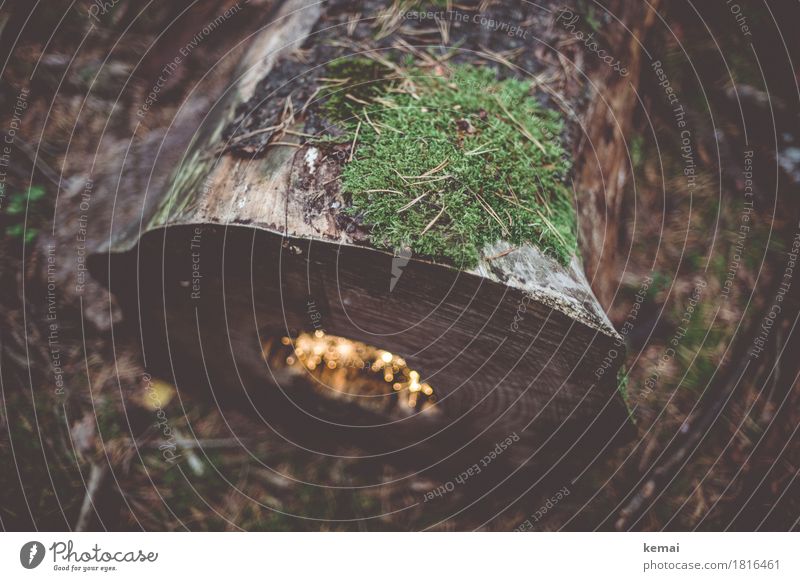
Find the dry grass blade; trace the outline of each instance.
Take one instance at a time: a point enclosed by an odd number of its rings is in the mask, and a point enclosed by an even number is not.
[[[312,138],[316,137],[315,135],[299,131],[289,129],[285,129],[283,132],[288,135],[292,135],[302,137]]]
[[[546,216],[537,208],[535,211],[545,223],[548,228],[558,239],[562,244],[566,244],[566,242],[561,234],[554,226]]]
[[[380,130],[370,118],[365,108],[364,110],[363,108],[362,112],[367,122],[373,129],[376,133],[376,134],[381,135],[381,131]]]
[[[523,48],[515,49],[502,52],[497,52],[487,48],[481,44],[481,50],[488,58],[513,70],[519,68],[510,60],[519,56],[522,52]]]
[[[317,78],[319,81],[337,86],[345,85],[352,80],[348,77],[340,78],[322,77]],[[326,86],[325,88],[330,88]]]
[[[508,229],[499,216],[489,204],[476,192],[475,195],[481,205],[484,209],[500,226],[505,236],[510,236]]]
[[[404,211],[410,208],[429,194],[429,192],[425,192],[416,198],[399,209],[398,208],[397,213],[403,212]]]
[[[543,153],[547,153],[544,147],[513,115],[499,98],[495,94],[494,98],[505,114],[509,119],[525,137],[537,146]]]
[[[398,51],[411,53],[421,61],[421,66],[433,67],[438,64],[437,60],[433,58],[430,54],[426,53],[411,45],[402,38],[399,38],[393,45]]]
[[[380,97],[373,98],[373,101],[389,109],[396,109],[398,106],[393,100]],[[395,129],[396,131],[401,132]]]
[[[405,180],[406,178],[410,179],[419,180],[424,180],[412,182],[414,186],[420,186],[445,180],[454,177],[450,174],[444,174],[446,175],[430,178],[426,178],[422,176],[400,176]]]
[[[289,124],[294,123],[294,107],[292,99],[291,94],[285,98],[285,100],[283,113],[281,118],[283,127]]]
[[[441,37],[443,46],[448,46],[450,43],[450,35],[449,37],[450,30],[450,20],[436,20]]]
[[[333,41],[331,43],[332,46],[343,46],[352,50],[358,53],[365,58],[371,59],[400,76],[403,76],[403,69],[398,65],[392,61],[384,57],[371,46],[364,43],[355,42],[357,43],[350,42],[344,43]]]
[[[370,106],[372,104],[368,102],[358,98],[349,93],[345,93],[345,97],[355,102],[366,106]]]
[[[355,31],[358,24],[361,19],[361,12],[353,14],[347,24],[347,34],[350,38]]]
[[[404,15],[417,4],[417,0],[395,0],[392,5],[381,11],[376,18],[376,25],[381,26],[375,36],[376,40],[380,40],[390,35],[399,27],[403,20]]]
[[[481,155],[499,150],[497,148],[487,149],[484,150],[480,149],[487,145],[481,145],[476,148],[465,153],[465,155],[470,156]]]
[[[438,220],[441,217],[445,210],[445,206],[443,206],[439,212],[428,224],[423,230],[420,235],[420,236],[425,234]]]
[[[280,124],[254,130],[237,136],[236,138],[230,142],[229,146],[236,145],[242,141],[254,136],[265,133],[274,131],[284,126]]]
[[[376,125],[387,130],[397,133],[401,135],[405,135],[405,132],[384,123],[378,122],[374,122],[375,124]]]
[[[408,179],[407,181],[406,177],[399,173],[396,169],[392,168],[392,171],[401,179],[402,179],[405,184],[409,184]]]
[[[432,175],[440,171],[449,165],[450,161],[448,158],[441,163],[432,169],[424,173],[419,176],[420,178],[424,178]]]
[[[314,101],[318,94],[322,91],[323,87],[319,85],[308,98],[302,107],[300,111],[301,114],[305,113],[310,104]]]
[[[399,191],[391,189],[370,189],[368,190],[364,190],[364,193],[392,193],[401,195],[405,195],[404,192]]]
[[[359,120],[355,133],[348,158],[348,162],[352,161],[356,146],[361,126],[361,121]]]

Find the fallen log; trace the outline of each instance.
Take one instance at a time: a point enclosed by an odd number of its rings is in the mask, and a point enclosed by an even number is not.
[[[91,261],[92,271],[112,289],[139,324],[147,366],[162,366],[182,386],[203,386],[219,404],[251,407],[268,422],[302,425],[293,442],[331,453],[337,442],[356,440],[373,455],[396,455],[425,446],[442,458],[475,439],[499,441],[515,433],[514,457],[523,460],[537,454],[556,460],[567,450],[590,453],[631,435],[632,427],[617,381],[625,349],[584,275],[580,253],[592,260],[613,249],[577,248],[576,233],[605,228],[615,202],[600,205],[602,176],[585,169],[598,160],[586,145],[602,130],[606,144],[619,128],[597,121],[630,115],[630,109],[599,115],[604,96],[591,93],[610,74],[603,62],[564,63],[575,41],[575,21],[554,5],[460,5],[437,18],[411,9],[412,4],[288,1],[250,46],[224,98],[212,109],[151,213],[125,225]],[[315,396],[290,387],[287,372],[263,355],[264,343],[285,337],[293,347],[302,332],[352,339],[398,356],[420,375],[383,395],[432,387],[431,405],[400,416],[355,411],[339,402],[314,407]],[[588,205],[580,189],[592,178],[596,182]],[[568,175],[579,176],[574,193],[566,187]],[[588,120],[591,133],[580,137],[581,125]],[[411,118],[403,112],[419,100]],[[610,238],[592,235],[590,245]],[[624,25],[607,17],[609,28]],[[614,159],[615,181],[622,169]],[[635,79],[638,63],[627,70]],[[403,172],[425,166],[414,175]]]

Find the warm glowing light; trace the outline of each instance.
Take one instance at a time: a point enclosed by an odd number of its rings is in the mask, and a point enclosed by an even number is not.
[[[391,408],[397,400],[407,409],[425,410],[434,404],[434,389],[427,383],[421,383],[419,372],[409,369],[404,359],[390,352],[342,337],[328,335],[321,330],[316,330],[312,333],[300,333],[296,338],[282,337],[276,353],[276,344],[269,340],[264,346],[264,355],[272,360],[292,367],[300,366],[320,379],[323,386],[334,386],[335,390],[327,388],[320,392],[328,396],[333,392],[346,397],[364,395],[397,394],[390,398],[355,398],[361,405],[376,404]],[[387,391],[390,384],[392,389]]]

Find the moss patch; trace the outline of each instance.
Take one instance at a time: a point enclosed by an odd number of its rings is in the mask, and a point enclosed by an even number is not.
[[[617,389],[622,399],[629,418],[632,423],[636,424],[636,418],[633,411],[629,388],[629,371],[626,365],[624,363],[618,368],[617,375]]]
[[[514,244],[532,243],[565,264],[576,251],[575,214],[564,180],[571,166],[560,140],[562,124],[557,113],[543,109],[529,94],[530,84],[511,79],[498,81],[493,70],[460,65],[448,71],[380,65],[361,59],[341,59],[331,64],[323,113],[345,129],[345,138],[356,145],[353,155],[343,169],[342,185],[352,204],[347,210],[372,228],[373,244],[388,249],[410,247],[417,254],[467,267],[476,265],[481,248],[502,239]]]

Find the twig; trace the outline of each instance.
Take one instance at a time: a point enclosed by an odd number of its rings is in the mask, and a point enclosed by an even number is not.
[[[513,246],[495,255],[486,258],[486,260],[491,261],[505,256],[517,250],[518,248],[517,246]]]
[[[302,147],[302,145],[298,143],[289,142],[281,141],[275,141],[267,144],[263,147],[280,146],[288,146],[298,148]]]

